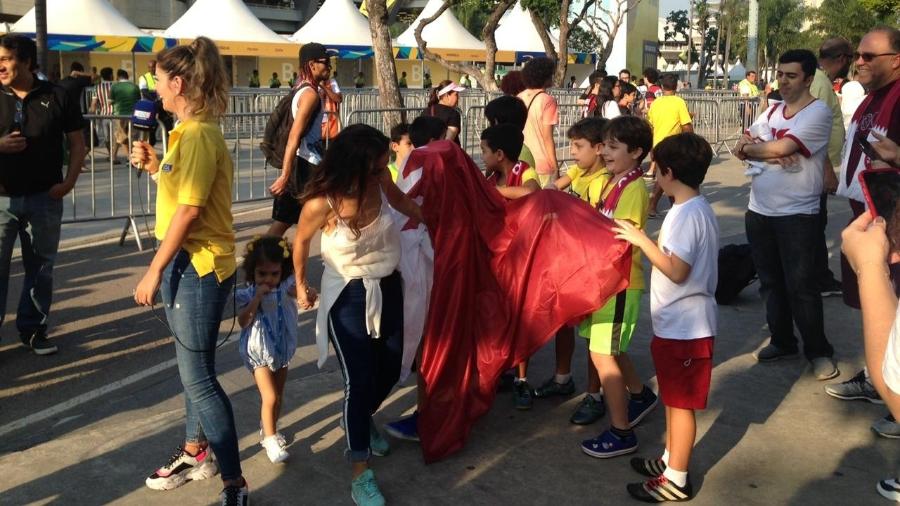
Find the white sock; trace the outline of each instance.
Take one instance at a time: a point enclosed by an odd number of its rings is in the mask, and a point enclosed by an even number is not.
[[[587,392],[587,395],[591,396],[594,400],[598,402],[602,401],[602,392],[597,392],[595,393],[591,392]]]
[[[555,381],[556,383],[561,385],[565,384],[569,382],[572,376],[570,372],[569,374],[556,374],[555,377]]]
[[[669,454],[669,452],[667,448],[666,448],[661,458],[661,459],[666,466],[668,466]]]
[[[527,381],[527,377],[522,377],[520,378],[518,377],[514,379],[514,383],[517,384]]]
[[[686,485],[688,473],[687,471],[679,471],[675,470],[670,467],[667,467],[663,474],[669,481],[673,483],[679,487],[683,487]]]
[[[866,381],[871,382],[871,378],[867,367],[866,365],[863,370]]]

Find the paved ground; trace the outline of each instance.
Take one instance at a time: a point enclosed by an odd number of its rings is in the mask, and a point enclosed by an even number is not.
[[[130,296],[152,253],[102,242],[95,234],[87,245],[75,237],[68,245],[83,243],[61,253],[57,268],[52,337],[62,350],[52,357],[36,357],[19,346],[10,313],[0,336],[0,504],[211,504],[221,484],[216,480],[193,483],[172,492],[156,492],[143,487],[143,478],[164,461],[182,437],[183,407],[171,343],[164,327],[149,310],[136,308]],[[710,407],[698,416],[699,432],[692,472],[700,505],[839,504],[884,504],[873,488],[877,480],[898,472],[898,442],[877,438],[867,427],[885,411],[866,403],[837,401],[825,395],[802,361],[758,365],[750,355],[767,337],[762,304],[754,289],[748,288],[735,305],[721,308]],[[624,484],[637,479],[624,458],[600,461],[581,454],[578,443],[605,428],[606,419],[591,427],[575,427],[566,422],[578,398],[538,401],[531,412],[514,411],[507,393],[501,393],[492,411],[476,427],[466,449],[441,463],[425,466],[416,445],[395,441],[392,455],[372,461],[386,498],[393,504],[554,505],[629,504]],[[282,428],[291,441],[291,461],[273,467],[257,443],[258,396],[250,376],[242,368],[233,340],[221,347],[219,369],[236,411],[243,465],[256,504],[349,504],[349,469],[343,458],[343,432],[339,427],[342,379],[333,357],[321,371],[314,364],[311,312],[301,318],[301,344],[288,379]],[[719,217],[722,244],[743,241],[743,216],[749,189],[736,161],[725,160],[712,168],[704,189]],[[836,349],[843,380],[862,367],[859,316],[832,298],[825,300],[827,332]],[[642,455],[660,454],[665,421],[659,409],[637,429]],[[632,350],[638,369],[655,385],[648,346],[649,316],[646,295],[640,325]],[[413,388],[399,387],[376,418],[384,422],[412,409],[416,398]],[[241,213],[235,223],[242,243],[267,226],[268,209]],[[848,215],[845,202],[833,198],[829,239],[835,268],[839,230]],[[554,349],[549,345],[534,358],[531,377],[537,383],[552,374]],[[576,383],[583,388],[586,353],[580,345],[575,360]],[[14,266],[11,293],[18,294],[22,268]],[[320,276],[320,261],[312,259],[312,276]],[[223,337],[233,322],[223,321]]]

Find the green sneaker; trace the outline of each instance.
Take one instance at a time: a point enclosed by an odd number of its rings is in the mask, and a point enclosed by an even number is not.
[[[605,413],[605,405],[603,399],[599,401],[595,400],[591,395],[587,394],[581,400],[570,418],[570,423],[580,425],[587,425],[592,424],[602,418]]]
[[[351,497],[354,503],[358,506],[385,506],[385,498],[381,493],[375,480],[374,472],[370,469],[369,468],[351,482]]]
[[[374,420],[370,418],[370,449],[372,454],[379,457],[388,455],[390,452],[390,446],[388,442],[378,430]]]

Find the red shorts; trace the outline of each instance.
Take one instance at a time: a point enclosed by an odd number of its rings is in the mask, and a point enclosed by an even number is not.
[[[654,336],[651,343],[651,352],[656,370],[660,396],[664,406],[683,409],[706,409],[710,386],[714,337],[687,340],[667,339]]]

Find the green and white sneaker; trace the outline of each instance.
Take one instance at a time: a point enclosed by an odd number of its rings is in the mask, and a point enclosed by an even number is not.
[[[372,454],[379,457],[388,455],[391,449],[388,442],[378,430],[374,420],[370,418],[369,428],[370,426],[370,449]]]
[[[385,506],[385,498],[381,493],[375,479],[372,469],[368,469],[352,481],[351,486],[351,497],[354,503],[358,506]]]

